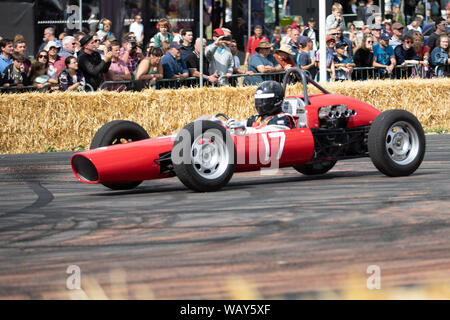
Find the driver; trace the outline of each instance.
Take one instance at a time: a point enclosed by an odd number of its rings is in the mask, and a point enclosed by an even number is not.
[[[286,130],[295,128],[295,119],[289,114],[282,112],[282,106],[284,99],[284,91],[281,85],[275,81],[263,81],[256,90],[255,99],[255,106],[258,114],[251,117],[245,122],[238,122],[232,119],[227,122],[230,129],[244,129],[245,134],[249,133],[273,131]]]

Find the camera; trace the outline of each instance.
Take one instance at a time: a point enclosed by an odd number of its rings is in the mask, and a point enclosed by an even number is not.
[[[137,44],[136,39],[132,38],[134,39],[129,39],[128,41],[132,46],[132,48],[133,50],[137,48]]]

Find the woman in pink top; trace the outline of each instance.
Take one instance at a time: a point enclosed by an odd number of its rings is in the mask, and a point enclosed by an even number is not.
[[[111,65],[109,69],[108,73],[105,74],[105,81],[118,81],[131,80],[132,76],[126,64],[119,58],[120,52],[120,45],[117,41],[113,41],[109,49],[107,50],[111,50],[113,54],[111,61]],[[104,87],[105,90],[114,91],[121,91],[126,90],[127,86],[126,84],[111,84]]]

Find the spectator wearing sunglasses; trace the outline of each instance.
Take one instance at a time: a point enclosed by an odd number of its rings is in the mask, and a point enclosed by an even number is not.
[[[54,63],[54,65],[57,71],[57,75],[59,76],[62,71],[66,68],[66,66],[65,62],[66,58],[75,56],[76,58],[75,48],[76,50],[76,41],[74,37],[71,36],[67,36],[62,39],[63,48],[59,51],[58,56],[59,56],[59,60]]]
[[[413,64],[419,64],[420,58],[416,53],[413,47],[413,44],[414,40],[412,35],[408,34],[407,34],[403,36],[402,41],[402,45],[397,46],[394,50],[396,59],[398,65]]]
[[[395,49],[397,46],[402,45],[402,41],[403,33],[404,28],[402,24],[398,22],[395,22],[392,26],[393,31],[393,35],[389,41],[389,45],[393,48]]]
[[[436,46],[436,43],[438,39],[439,39],[441,34],[445,34],[446,32],[446,28],[447,24],[445,20],[446,19],[440,18],[435,22],[436,30],[429,37],[427,41],[427,45],[430,49],[431,53]]]
[[[103,80],[104,76],[108,71],[110,67],[113,55],[112,51],[108,51],[105,56],[103,61],[100,55],[97,51],[99,47],[99,40],[97,35],[85,35],[80,41],[81,47],[82,45],[82,50],[78,57],[78,67],[82,72],[85,77],[87,83],[91,85],[95,91],[101,84]]]

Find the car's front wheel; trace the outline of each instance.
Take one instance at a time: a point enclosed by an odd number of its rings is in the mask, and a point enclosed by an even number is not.
[[[196,121],[186,126],[180,131],[175,140],[171,155],[174,171],[177,176],[184,185],[193,190],[202,192],[217,191],[228,183],[234,173],[236,162],[236,152],[234,142],[230,135],[223,126],[215,122],[209,121]]]
[[[114,120],[101,127],[96,133],[91,143],[90,149],[119,144],[148,139],[149,135],[144,128],[134,122],[123,120]],[[129,181],[131,182],[115,183],[103,183],[103,185],[113,190],[126,190],[133,189],[143,182],[141,181]]]
[[[368,149],[372,162],[379,171],[388,176],[406,176],[415,172],[422,162],[425,154],[425,137],[423,129],[417,118],[409,112],[402,110],[389,110],[380,114],[373,123],[369,132],[368,141]]]

